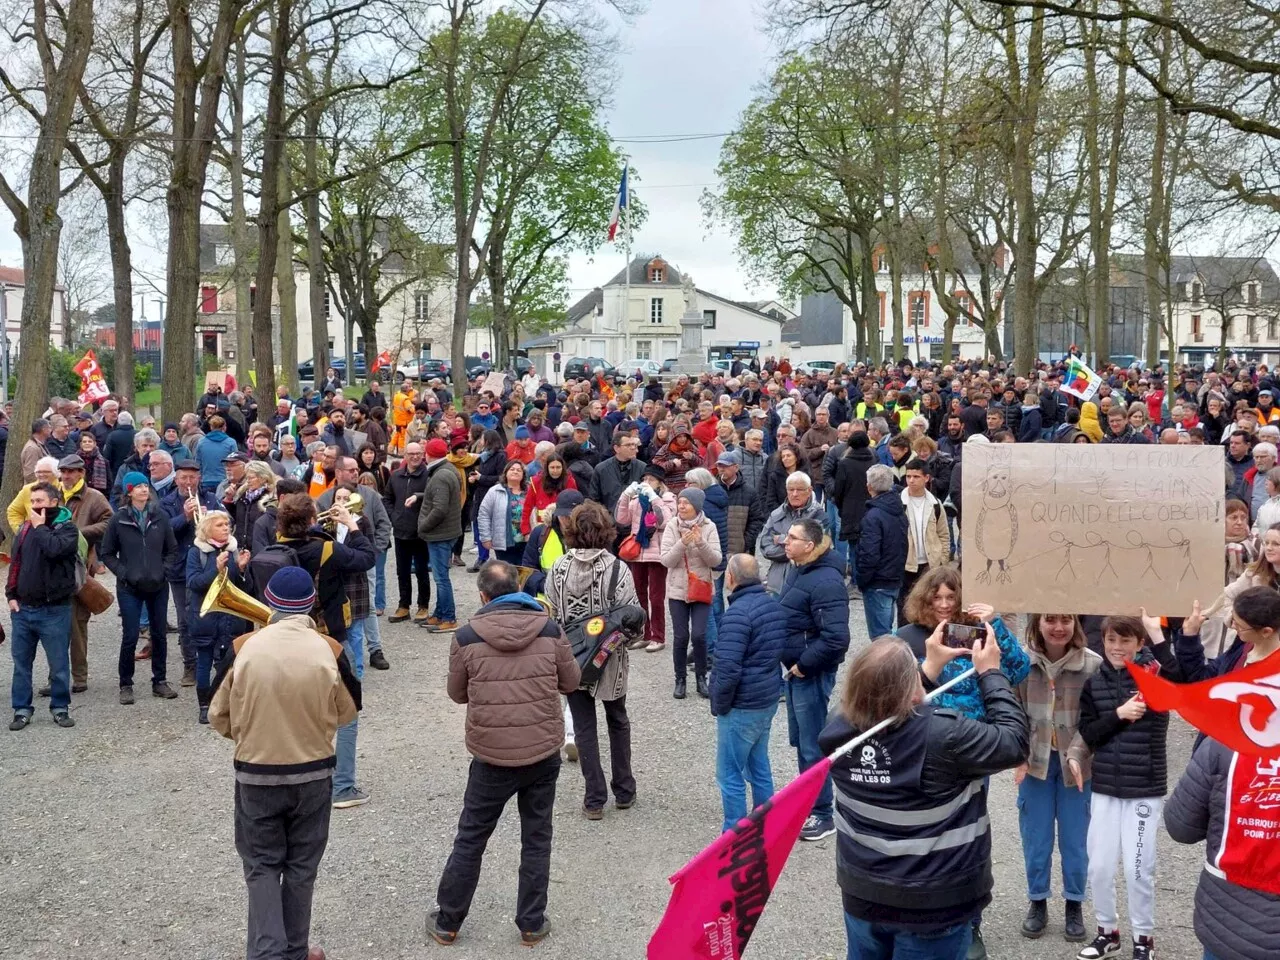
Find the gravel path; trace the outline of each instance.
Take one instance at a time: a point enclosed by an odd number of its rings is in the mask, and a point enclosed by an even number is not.
[[[139,670],[137,706],[118,706],[114,676],[120,625],[116,607],[90,627],[90,691],[73,699],[74,730],[55,728],[41,702],[28,730],[0,736],[0,959],[203,960],[244,957],[244,897],[240,862],[233,845],[231,744],[197,723],[193,688],[173,702],[144,697],[146,672]],[[317,883],[312,935],[333,960],[384,960],[445,955],[461,960],[526,957],[513,922],[519,843],[514,803],[493,837],[470,917],[457,943],[446,950],[425,939],[424,921],[452,841],[469,760],[462,743],[464,711],[444,695],[449,638],[380,621],[391,672],[366,671],[357,778],[373,799],[360,809],[334,811],[329,845]],[[581,817],[582,781],[575,765],[564,765],[557,802],[549,910],[554,932],[536,952],[548,960],[638,960],[666,905],[669,876],[715,836],[722,815],[714,775],[714,725],[703,700],[671,700],[671,655],[638,653],[632,659],[629,704],[639,802],[630,812],[608,808],[602,823]],[[813,960],[846,956],[832,837],[817,844],[798,844],[751,942],[750,955],[758,960]],[[1018,936],[1025,894],[1013,781],[1007,773],[993,779],[991,800],[997,885],[984,928],[993,959],[1072,958],[1077,948],[1061,940],[1062,905],[1052,902],[1050,932],[1036,943]],[[1190,960],[1202,956],[1191,925],[1192,901],[1203,849],[1177,846],[1161,836],[1156,940],[1161,960]],[[779,787],[795,775],[782,707],[773,727],[772,761]],[[1170,737],[1170,769],[1184,769],[1194,732],[1175,718]],[[478,607],[474,576],[454,568],[453,579],[461,616]],[[860,603],[851,613],[856,646],[867,641]]]

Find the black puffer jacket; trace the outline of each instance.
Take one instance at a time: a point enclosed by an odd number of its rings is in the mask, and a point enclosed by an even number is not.
[[[147,503],[145,533],[140,527],[131,509],[127,506],[113,514],[98,550],[99,557],[116,577],[118,581],[134,590],[149,593],[155,592],[167,583],[166,566],[172,562],[178,549],[168,516],[154,498]]]
[[[421,498],[427,482],[427,472],[425,466],[421,465],[412,473],[408,472],[407,465],[403,464],[390,474],[383,496],[384,504],[391,519],[394,538],[408,540],[417,538],[418,515],[421,504],[421,499],[416,500],[412,506],[406,507],[405,502],[411,495]]]
[[[1087,681],[1081,694],[1078,730],[1086,745],[1093,751],[1092,780],[1094,793],[1121,799],[1133,799],[1163,797],[1168,789],[1166,742],[1169,714],[1149,710],[1137,721],[1126,721],[1115,712],[1137,692],[1137,686],[1127,669],[1116,669],[1106,659]],[[1145,646],[1134,660],[1140,667],[1159,662],[1161,676],[1175,682],[1181,679],[1177,661],[1167,642],[1152,648]]]
[[[1211,873],[1207,863],[1200,876],[1195,896],[1194,927],[1196,936],[1208,951],[1225,960],[1274,960],[1280,940],[1280,896],[1242,886]],[[1206,859],[1215,863],[1222,850],[1228,804],[1226,795],[1230,780],[1234,754],[1217,741],[1204,740],[1196,748],[1185,773],[1175,788],[1164,809],[1165,826],[1174,842],[1189,844],[1206,843]],[[1238,761],[1257,763],[1257,759],[1240,756]]]

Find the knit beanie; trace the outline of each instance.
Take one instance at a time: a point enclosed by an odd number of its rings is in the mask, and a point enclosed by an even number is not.
[[[870,441],[868,435],[864,432],[858,432],[851,435],[848,446],[852,449],[867,449],[870,445]]]
[[[137,471],[130,471],[123,476],[122,483],[125,492],[128,493],[136,486],[149,485],[150,481],[146,475]]]
[[[303,568],[290,566],[281,568],[271,577],[264,594],[264,599],[269,606],[281,612],[293,614],[309,614],[315,603],[316,595],[312,577]]]
[[[425,452],[428,459],[435,460],[441,459],[447,456],[449,449],[448,444],[442,439],[437,437],[428,441]]]
[[[686,500],[699,512],[703,511],[705,500],[705,493],[702,489],[695,487],[687,487],[679,493],[679,497]]]

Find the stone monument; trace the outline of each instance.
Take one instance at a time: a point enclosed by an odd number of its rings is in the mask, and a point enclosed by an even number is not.
[[[681,347],[676,369],[679,373],[695,376],[703,372],[708,364],[702,341],[704,326],[704,318],[698,307],[696,292],[691,274],[685,273],[682,280],[682,289],[685,307],[683,315],[680,319],[681,335]]]

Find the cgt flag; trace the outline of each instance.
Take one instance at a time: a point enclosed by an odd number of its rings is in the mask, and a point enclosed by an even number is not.
[[[1276,760],[1280,759],[1280,653],[1275,653],[1262,661],[1219,677],[1192,684],[1174,684],[1129,663],[1129,669],[1147,705],[1160,712],[1174,710],[1204,734],[1236,752]]]
[[[73,368],[76,373],[80,375],[82,382],[82,390],[77,397],[81,403],[102,401],[110,395],[110,390],[93,350],[88,350],[85,355]]]
[[[382,367],[391,365],[391,355],[389,350],[385,350],[376,356],[370,372],[376,374]]]
[[[740,960],[771,893],[830,770],[831,759],[823,758],[698,854],[669,880],[674,887],[665,915],[648,944],[647,960]]]

